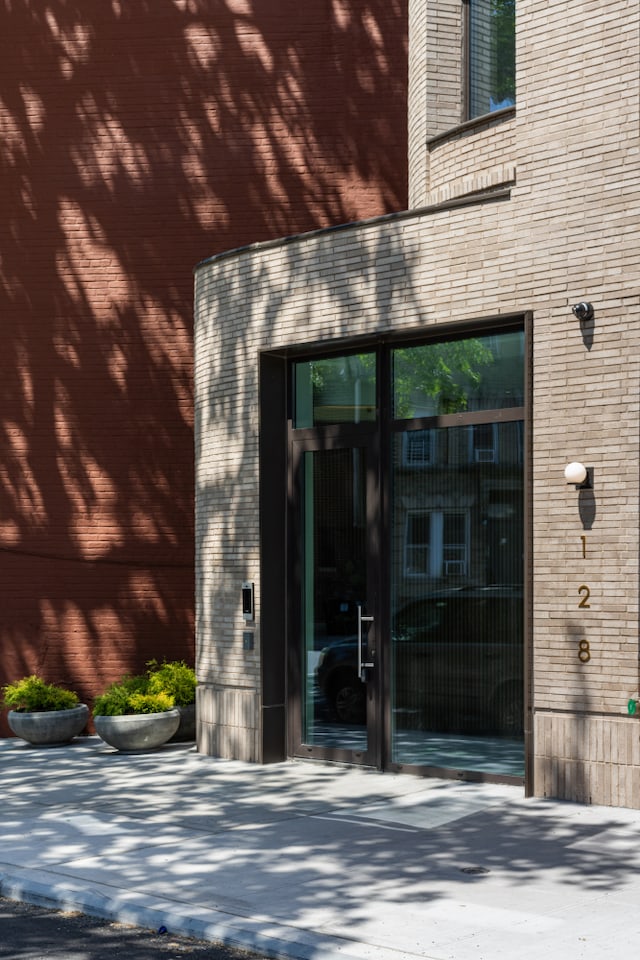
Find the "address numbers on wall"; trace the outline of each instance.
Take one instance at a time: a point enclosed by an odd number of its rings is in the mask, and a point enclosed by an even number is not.
[[[578,588],[578,594],[580,598],[578,605],[578,609],[590,609],[591,588],[585,584],[581,584]],[[591,657],[589,641],[583,638],[578,641],[578,658],[581,663],[585,664],[589,662]],[[582,557],[586,560],[587,552],[587,539],[585,534],[580,536],[582,551]]]

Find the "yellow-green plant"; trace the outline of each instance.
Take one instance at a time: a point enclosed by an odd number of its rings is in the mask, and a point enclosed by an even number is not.
[[[149,676],[145,674],[136,676],[125,676],[119,681],[111,684],[104,692],[95,699],[93,710],[94,716],[115,716],[133,714],[144,714],[164,712],[173,708],[175,704],[174,698],[164,690],[156,691],[150,689]]]
[[[176,705],[182,707],[187,706],[195,702],[196,692],[196,678],[194,669],[184,661],[163,661],[160,665],[156,660],[152,660],[147,663],[149,680],[149,691],[155,693],[164,692],[173,697]]]
[[[32,675],[4,686],[2,702],[4,706],[19,712],[56,711],[70,709],[78,705],[79,701],[78,695],[72,691],[56,685],[47,683],[41,678],[36,675]]]

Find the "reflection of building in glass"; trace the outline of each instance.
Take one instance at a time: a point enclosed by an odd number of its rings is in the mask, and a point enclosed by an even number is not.
[[[440,509],[408,509],[406,514],[403,576],[437,579],[443,576],[467,576],[470,534],[469,512],[462,510]]]

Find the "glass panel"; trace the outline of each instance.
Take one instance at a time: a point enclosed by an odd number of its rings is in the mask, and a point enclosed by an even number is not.
[[[397,762],[518,776],[524,775],[523,710],[523,552],[522,421],[417,431],[430,434],[430,457],[422,465],[406,463],[407,434],[396,434],[393,449],[391,572],[392,761]]]
[[[365,689],[359,678],[357,668],[357,603],[365,603],[367,594],[366,479],[365,451],[360,449],[341,449],[337,450],[305,452],[303,462],[303,585],[302,624],[304,676],[303,713],[303,743],[365,751],[367,746]]]
[[[393,397],[393,414],[396,419],[436,416],[467,411],[520,407],[524,405],[524,333],[511,332],[498,335],[424,344],[420,346],[396,349],[392,355]]]
[[[470,118],[477,117],[515,104],[515,0],[470,0],[469,76],[470,80]]]
[[[324,424],[356,423],[376,420],[376,355],[371,353],[327,358],[297,363],[294,367],[295,400],[294,405],[294,426],[301,429]]]

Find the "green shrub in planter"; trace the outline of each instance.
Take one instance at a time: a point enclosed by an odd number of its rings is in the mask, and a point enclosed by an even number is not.
[[[195,703],[196,695],[196,680],[195,671],[183,661],[164,661],[160,665],[156,660],[147,662],[149,682],[149,691],[155,693],[164,692],[173,697],[176,706],[185,707]]]
[[[9,684],[3,688],[3,705],[15,711],[22,712],[56,711],[72,709],[80,703],[77,693],[55,685],[46,683],[36,675],[32,675]]]
[[[149,679],[147,675],[123,677],[121,681],[111,684],[102,695],[98,696],[95,701],[93,711],[94,716],[114,716],[159,713],[171,710],[174,706],[174,698],[164,690],[154,691],[150,689]]]
[[[6,685],[3,689],[2,705],[9,708],[7,719],[9,727],[16,736],[36,746],[55,746],[67,743],[79,735],[86,725],[90,713],[86,704],[81,704],[76,693],[65,688],[46,683],[35,674]]]
[[[180,720],[179,710],[175,707],[173,697],[165,691],[150,691],[149,676],[145,674],[140,676],[126,676],[119,682],[111,684],[95,701],[93,713],[96,732],[106,743],[120,751],[131,752],[145,751],[161,746],[174,735],[178,728]]]
[[[172,709],[175,705],[173,697],[163,691],[156,693],[151,692],[145,693],[139,692],[132,694],[129,701],[131,709],[130,712],[137,714],[147,714],[164,712]]]

